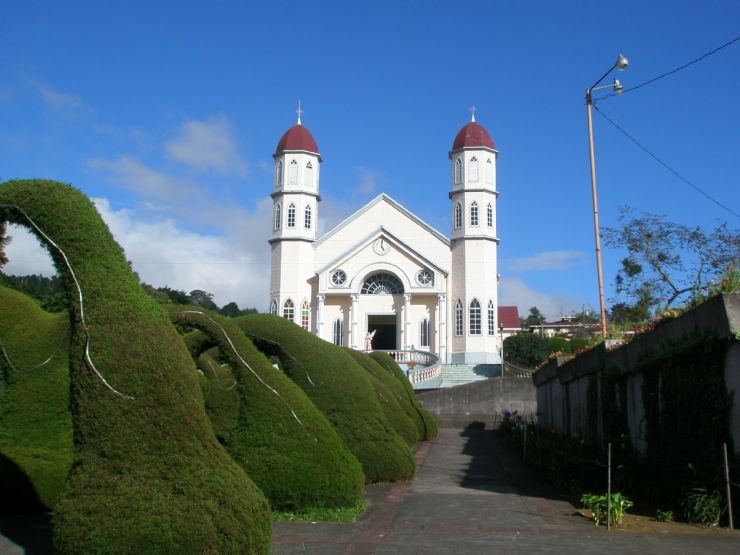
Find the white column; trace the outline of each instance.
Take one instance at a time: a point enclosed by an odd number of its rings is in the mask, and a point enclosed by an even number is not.
[[[317,297],[316,321],[316,334],[319,338],[323,338],[323,328],[324,324],[323,317],[324,308],[325,296],[324,294],[318,294]]]
[[[359,294],[355,293],[350,295],[351,299],[351,304],[350,317],[351,321],[350,334],[350,347],[356,350],[357,346],[357,303],[359,299]]]
[[[442,293],[438,294],[437,317],[437,328],[438,354],[442,363],[446,363],[447,336],[446,325],[446,294]]]
[[[403,350],[409,350],[411,345],[409,338],[410,338],[410,311],[411,293],[404,293],[404,306],[403,329]]]

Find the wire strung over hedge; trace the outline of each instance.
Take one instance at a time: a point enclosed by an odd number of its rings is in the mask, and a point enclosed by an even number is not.
[[[310,400],[302,390],[260,353],[232,320],[207,310],[173,305],[169,310],[175,324],[199,329],[215,343],[232,370],[237,382],[236,390],[239,397],[239,411],[236,425],[225,440],[225,448],[263,491],[275,509],[286,510],[356,506],[363,494],[364,477],[360,464],[341,439],[331,424]]]
[[[165,312],[141,289],[125,258],[91,201],[76,189],[57,182],[37,180],[15,180],[0,184],[0,219],[28,227],[47,247],[64,282],[72,325],[70,356],[71,397],[76,460],[53,516],[53,545],[59,553],[123,552],[138,553],[269,552],[272,516],[261,492],[219,444],[208,422],[195,367],[184,344]]]
[[[260,350],[279,359],[285,373],[300,387],[331,422],[352,452],[360,462],[368,482],[405,480],[413,477],[415,464],[409,447],[390,424],[383,412],[365,371],[342,349],[307,332],[295,324],[277,316],[264,314],[255,314],[237,318],[236,322]]]

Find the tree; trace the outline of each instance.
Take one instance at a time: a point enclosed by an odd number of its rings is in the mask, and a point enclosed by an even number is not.
[[[11,237],[7,235],[7,226],[6,222],[0,222],[0,270],[8,261],[8,259],[4,248],[11,242]]]
[[[621,260],[621,267],[615,279],[616,292],[633,299],[636,303],[649,308],[660,307],[665,310],[676,302],[688,300],[692,296],[699,294],[704,286],[724,271],[726,267],[740,258],[740,232],[736,229],[729,229],[724,222],[709,233],[699,227],[692,227],[668,221],[663,216],[647,213],[636,213],[628,208],[621,208],[617,228],[604,228],[604,241],[607,246],[625,251],[627,256]]]
[[[530,327],[535,325],[539,325],[545,322],[546,318],[539,310],[535,305],[529,309],[529,314],[527,317],[522,319],[525,326]]]
[[[516,364],[531,368],[535,367],[545,360],[550,353],[548,340],[532,333],[521,333],[506,338],[503,343],[505,359]]]
[[[219,311],[222,315],[233,318],[244,315],[253,313],[257,313],[257,310],[253,308],[239,309],[237,302],[230,302],[222,307]]]
[[[192,290],[188,295],[188,302],[191,304],[197,305],[210,310],[218,311],[218,307],[213,301],[213,294],[202,290]]]

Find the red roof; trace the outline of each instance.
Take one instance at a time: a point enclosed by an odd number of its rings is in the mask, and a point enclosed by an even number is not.
[[[307,151],[313,153],[319,154],[318,146],[311,133],[302,124],[296,124],[285,132],[279,141],[276,149],[276,153],[284,151]]]
[[[496,149],[490,135],[484,127],[475,122],[471,121],[462,128],[458,133],[454,141],[452,148],[453,151],[467,147],[486,147],[492,149]]]
[[[503,324],[503,328],[508,329],[517,329],[521,328],[520,318],[518,312],[518,307],[514,306],[498,306],[498,320],[500,324]]]

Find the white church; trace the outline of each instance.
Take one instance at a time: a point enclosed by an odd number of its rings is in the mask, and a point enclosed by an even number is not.
[[[325,340],[358,349],[366,349],[366,336],[373,333],[372,348],[382,350],[413,350],[435,353],[443,364],[474,365],[500,364],[500,341],[498,324],[496,203],[498,195],[496,183],[496,163],[498,153],[488,131],[473,118],[455,136],[450,153],[450,204],[452,228],[449,234],[436,230],[389,196],[382,193],[324,235],[317,237],[321,154],[312,134],[303,124],[299,121],[280,138],[273,156],[275,163],[272,221],[271,250],[270,312],[291,320]]]

